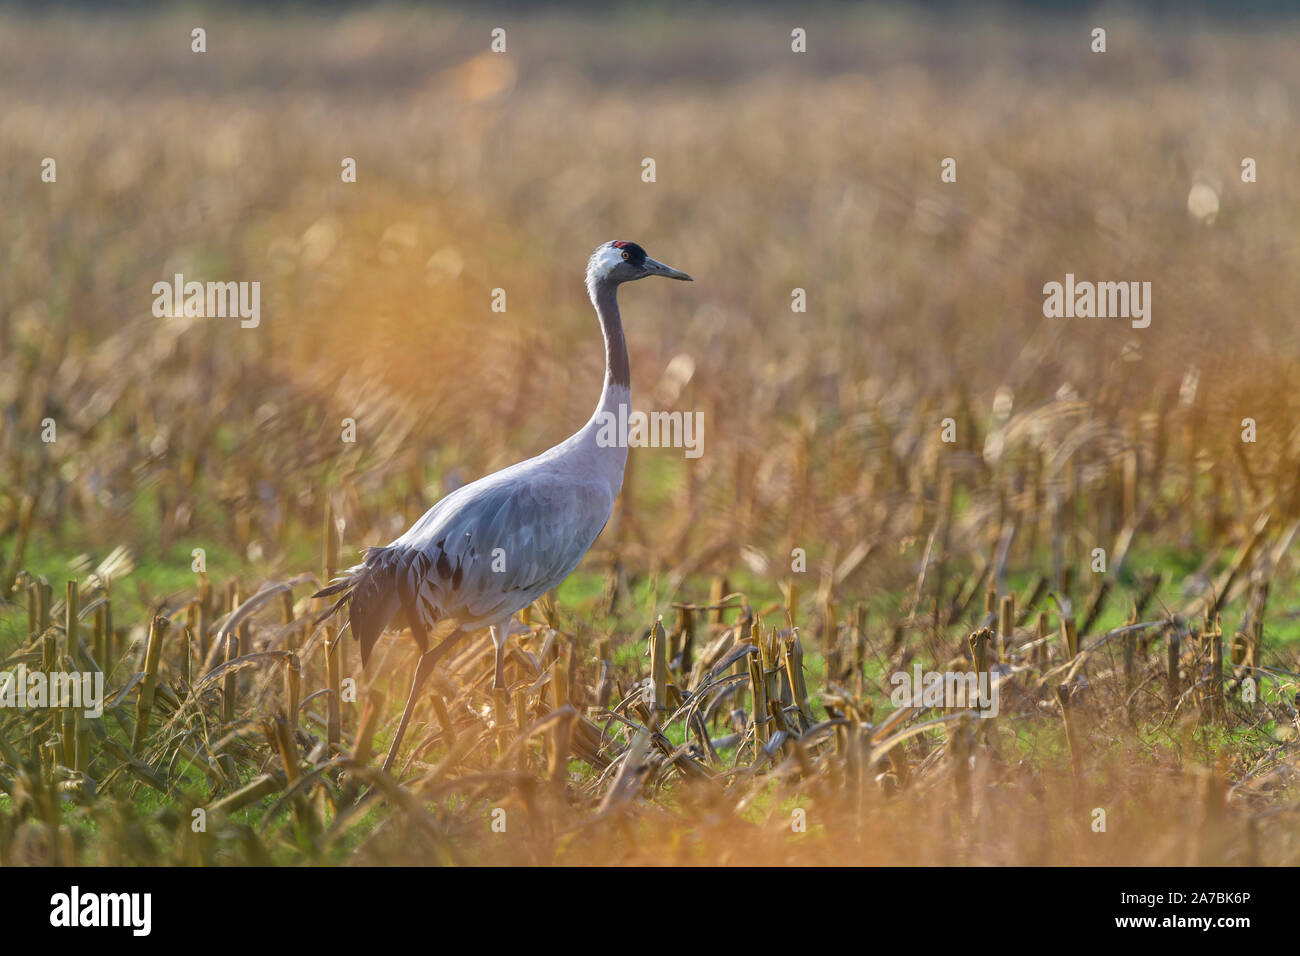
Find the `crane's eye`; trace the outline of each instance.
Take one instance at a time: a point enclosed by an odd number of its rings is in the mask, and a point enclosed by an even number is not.
[[[626,260],[630,259],[630,253],[624,250],[621,255],[622,259]]]

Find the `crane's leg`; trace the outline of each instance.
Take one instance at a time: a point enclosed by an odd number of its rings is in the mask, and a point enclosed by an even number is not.
[[[495,663],[494,690],[504,690],[506,686],[504,679],[504,661],[506,642],[509,629],[509,619],[505,622],[488,628],[495,647]]]
[[[383,766],[383,772],[390,773],[394,763],[410,719],[419,696],[420,689],[434,671],[437,663],[446,653],[456,641],[465,636],[457,631],[420,656],[409,696],[401,719]]]

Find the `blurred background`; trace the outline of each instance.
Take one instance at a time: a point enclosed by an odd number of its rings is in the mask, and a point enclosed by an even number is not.
[[[5,196],[0,284],[0,399],[4,415],[1,523],[12,523],[23,495],[39,495],[39,552],[95,555],[124,540],[145,563],[177,561],[184,579],[192,546],[232,565],[300,563],[293,527],[318,528],[322,495],[341,494],[345,548],[389,540],[447,487],[541,450],[582,424],[598,394],[603,352],[581,281],[587,254],[607,238],[631,238],[698,278],[691,288],[643,285],[624,297],[638,407],[704,411],[705,456],[649,448],[631,456],[622,558],[641,572],[733,566],[746,546],[777,563],[797,544],[816,556],[879,536],[922,487],[886,482],[884,463],[938,456],[940,419],[960,421],[958,472],[997,464],[982,443],[1000,390],[1005,418],[1069,396],[1086,403],[1098,448],[1189,400],[1207,447],[1239,448],[1240,418],[1258,420],[1260,469],[1294,465],[1297,323],[1296,69],[1291,21],[1154,15],[1139,8],[857,8],[828,11],[721,8],[709,14],[631,3],[539,14],[521,6],[472,17],[447,10],[344,6],[286,14],[238,8],[9,10],[0,27],[0,142]],[[1070,271],[1081,279],[1151,281],[1154,321],[1143,331],[1116,320],[1044,319],[1041,287]],[[262,324],[154,318],[152,284],[180,272],[193,279],[262,282]],[[1188,193],[1199,183],[1213,191],[1218,214],[1189,214]],[[58,422],[57,443],[31,442],[45,416]],[[1107,27],[1107,53],[1089,52],[1093,25]],[[488,52],[493,27],[507,29],[507,54]],[[808,53],[791,53],[792,27],[807,29]],[[342,418],[357,420],[357,444],[340,442]],[[942,158],[957,159],[957,183],[940,182]],[[207,53],[190,52],[193,26],[207,30]],[[1240,181],[1244,156],[1257,160],[1258,183]],[[41,182],[42,158],[57,160],[57,184]],[[357,160],[357,183],[340,181],[342,158]],[[807,313],[790,311],[792,288],[807,290]],[[491,289],[507,290],[508,311],[491,312]],[[656,160],[657,182],[641,182],[643,158]],[[373,507],[400,488],[402,509]]]
[[[704,456],[687,460],[679,449],[635,449],[615,518],[558,600],[576,635],[611,636],[624,664],[639,659],[646,627],[675,602],[742,589],[757,606],[776,602],[825,642],[809,660],[818,675],[855,603],[934,662],[961,648],[986,581],[1005,594],[1040,577],[1067,599],[1096,546],[1115,558],[1115,589],[1096,603],[1096,629],[1125,620],[1138,589],[1167,609],[1203,592],[1269,512],[1274,602],[1296,596],[1288,549],[1300,511],[1299,297],[1300,25],[1287,4],[713,6],[708,9],[645,3],[456,10],[396,5],[113,7],[21,5],[0,10],[0,585],[104,572],[139,639],[151,608],[178,609],[193,595],[192,550],[202,547],[212,579],[254,582],[320,569],[322,515],[334,516],[346,565],[362,546],[388,542],[452,487],[546,449],[586,421],[600,389],[604,353],[581,279],[592,248],[620,237],[696,277],[693,285],[643,283],[622,294],[637,408],[704,412]],[[1151,324],[1043,317],[1043,285],[1076,279],[1151,283]],[[155,318],[153,285],[178,273],[199,281],[261,282],[261,321]],[[1268,620],[1280,662],[1300,633],[1295,613]],[[0,615],[0,643],[18,644],[30,622],[16,605]],[[791,52],[792,29],[806,29],[807,53]],[[1106,28],[1106,53],[1091,52],[1093,28]],[[807,552],[807,575],[791,571],[793,549]],[[206,53],[191,52],[193,28],[206,30]],[[57,161],[57,182],[41,181],[44,158]],[[356,160],[356,183],[340,180],[343,159]],[[793,289],[806,290],[807,312],[791,311]],[[505,29],[506,53],[489,51],[496,27]],[[343,419],[356,420],[356,443],[341,441]],[[1243,418],[1256,422],[1257,442],[1242,443]],[[506,290],[507,311],[492,312],[493,289]],[[956,183],[939,178],[947,157],[956,159]],[[57,441],[39,441],[45,419],[57,424]]]

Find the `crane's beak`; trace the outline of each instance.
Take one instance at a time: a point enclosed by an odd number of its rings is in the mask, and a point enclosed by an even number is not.
[[[683,281],[693,281],[691,276],[655,260],[648,257],[644,261],[643,266],[646,270],[648,275],[656,275]]]

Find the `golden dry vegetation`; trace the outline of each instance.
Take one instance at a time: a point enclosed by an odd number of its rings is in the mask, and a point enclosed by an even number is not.
[[[0,664],[106,671],[111,705],[101,721],[54,709],[0,709],[0,862],[1163,863],[1296,864],[1297,525],[1300,509],[1296,127],[1300,75],[1291,23],[1247,29],[1114,19],[1105,56],[1088,53],[1086,23],[968,19],[940,25],[880,11],[808,20],[809,53],[792,55],[783,17],[622,14],[595,26],[576,16],[509,17],[507,55],[486,51],[493,20],[385,10],[338,16],[206,18],[208,53],[191,53],[188,18],[9,17],[0,23],[0,249]],[[696,276],[694,286],[641,284],[622,295],[638,405],[704,413],[705,454],[634,450],[617,515],[571,581],[529,615],[510,662],[511,695],[494,700],[484,641],[448,665],[421,706],[398,775],[377,772],[410,676],[413,642],[393,635],[365,673],[349,637],[312,624],[314,584],[365,545],[387,542],[453,485],[542,450],[582,424],[598,394],[602,354],[580,273],[591,247],[617,236]],[[889,676],[924,665],[1002,674],[1001,714],[993,722],[891,703]],[[262,283],[261,323],[154,318],[152,285],[174,276]],[[1042,286],[1065,277],[1152,283],[1152,323],[1044,318]],[[1188,212],[1197,183],[1218,198],[1217,216]],[[356,158],[358,182],[340,182],[342,157]],[[958,182],[940,182],[942,158],[957,159]],[[57,160],[57,183],[40,181],[42,158]],[[1240,181],[1245,156],[1258,162],[1258,183]],[[340,441],[342,419],[356,420],[356,444]]]

